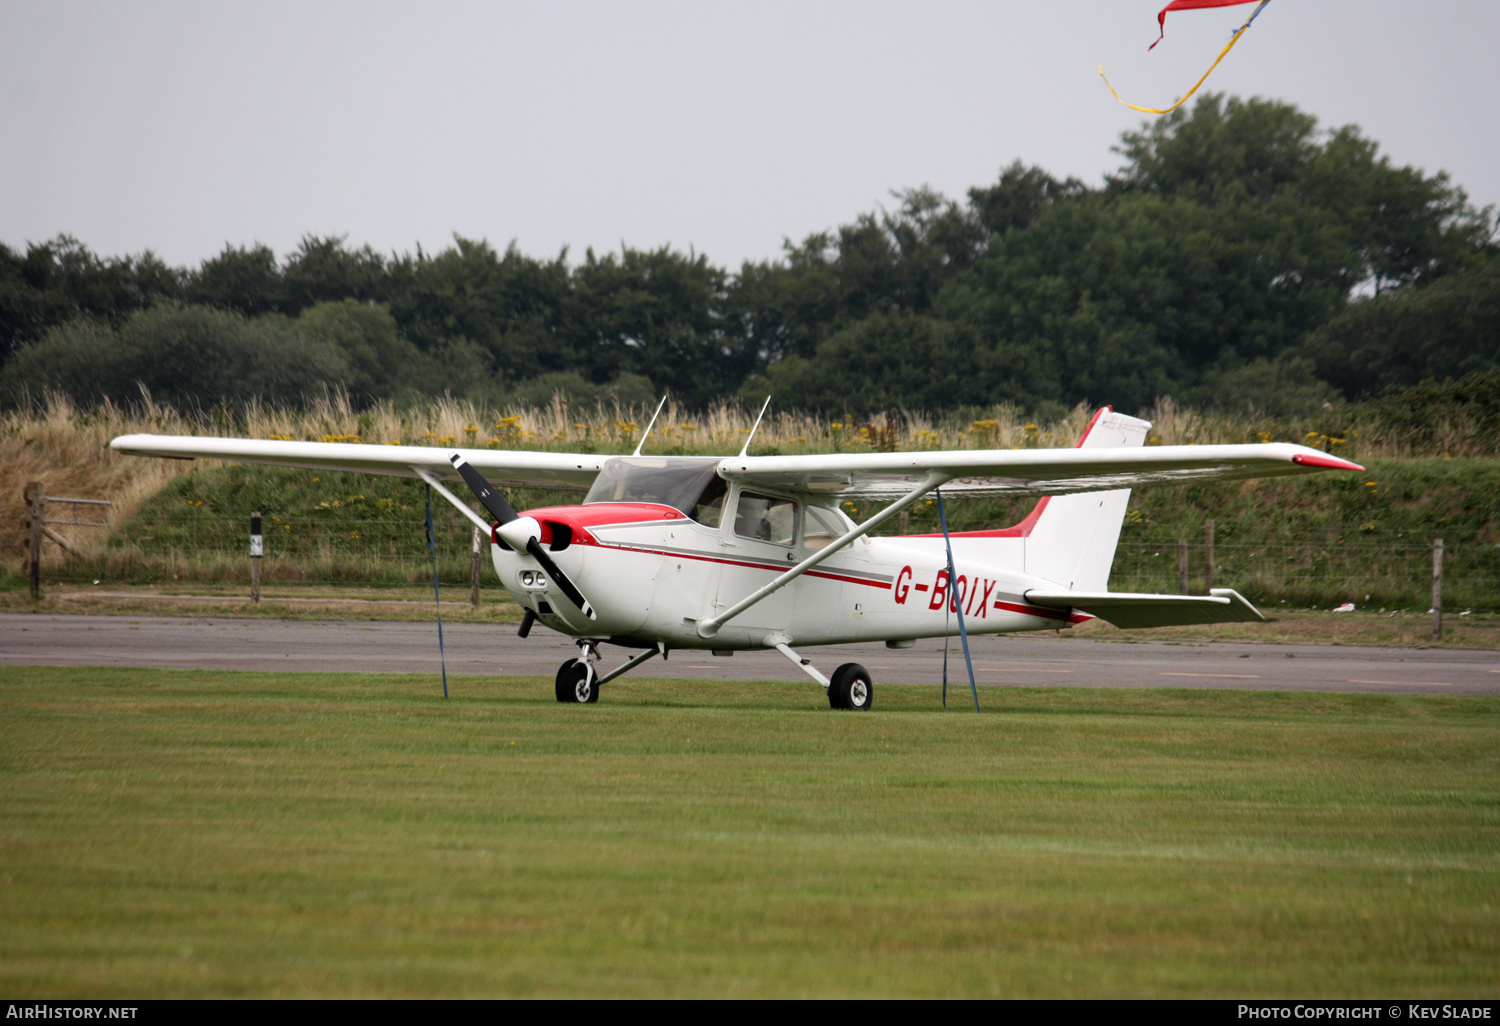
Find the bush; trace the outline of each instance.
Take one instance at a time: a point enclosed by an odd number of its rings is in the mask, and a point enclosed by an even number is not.
[[[0,374],[0,397],[12,405],[54,390],[84,406],[108,400],[121,405],[138,401],[143,387],[156,399],[185,409],[218,403],[239,405],[256,400],[278,405],[295,403],[344,384],[349,362],[332,342],[305,336],[292,321],[276,315],[250,319],[235,313],[198,306],[161,305],[134,314],[117,333],[100,321],[76,320],[49,330],[40,342],[22,349]]]

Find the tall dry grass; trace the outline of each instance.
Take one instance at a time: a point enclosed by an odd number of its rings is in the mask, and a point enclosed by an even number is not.
[[[575,407],[558,398],[546,406],[486,409],[461,400],[442,399],[417,408],[384,403],[362,410],[335,394],[299,410],[254,405],[232,413],[221,408],[188,415],[145,398],[132,409],[108,404],[84,411],[55,394],[34,408],[0,413],[0,563],[15,570],[24,560],[26,535],[23,490],[26,481],[43,481],[48,494],[112,500],[112,523],[121,523],[171,479],[206,464],[119,456],[107,448],[109,440],[119,434],[141,432],[535,450],[629,452],[636,446],[653,410],[617,404]],[[1055,421],[1037,423],[1012,406],[1002,405],[977,415],[936,417],[913,411],[856,419],[770,411],[755,435],[753,452],[812,453],[850,451],[1056,447],[1073,445],[1094,412],[1080,405]],[[1186,409],[1164,398],[1145,416],[1153,422],[1150,444],[1202,444],[1292,440],[1353,457],[1443,455],[1436,452],[1414,453],[1406,439],[1364,436],[1347,411],[1286,423]],[[732,455],[751,433],[758,410],[729,401],[697,414],[668,401],[646,443],[646,452]],[[87,554],[98,553],[107,531],[59,529]],[[1465,450],[1461,425],[1456,425],[1451,455],[1483,455]]]
[[[26,561],[27,513],[23,490],[27,482],[41,481],[47,495],[77,498],[103,498],[115,504],[109,511],[54,505],[48,512],[49,519],[102,519],[107,529],[93,529],[62,526],[55,528],[83,552],[91,554],[101,550],[113,525],[124,523],[137,508],[174,477],[193,470],[193,463],[171,460],[145,460],[122,457],[108,448],[109,441],[118,434],[142,431],[174,433],[187,426],[177,411],[145,401],[138,410],[128,411],[107,403],[92,410],[80,411],[66,398],[51,395],[41,408],[0,414],[0,564],[15,570]],[[48,540],[45,547],[55,551],[55,543]]]

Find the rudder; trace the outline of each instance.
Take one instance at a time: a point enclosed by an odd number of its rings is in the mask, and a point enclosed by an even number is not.
[[[1024,544],[1025,572],[1073,591],[1105,592],[1131,489],[1050,496],[1040,502]],[[1077,448],[1143,447],[1150,423],[1115,412],[1107,406],[1099,411],[1077,444]]]

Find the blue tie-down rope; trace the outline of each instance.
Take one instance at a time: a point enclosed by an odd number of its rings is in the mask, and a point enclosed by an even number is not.
[[[442,672],[443,694],[446,700],[449,696],[447,679],[438,576],[435,545],[435,532],[431,509],[431,488],[429,484],[426,488],[426,509],[425,526],[427,542],[432,561],[434,594],[437,611],[437,622]]]
[[[976,714],[980,712],[970,650],[967,637],[962,605],[959,599],[958,579],[955,570],[948,527],[940,488],[935,491],[945,543],[949,578],[947,599],[949,610],[956,612]],[[946,612],[945,610],[945,643],[943,677],[943,705],[946,710],[947,673]]]

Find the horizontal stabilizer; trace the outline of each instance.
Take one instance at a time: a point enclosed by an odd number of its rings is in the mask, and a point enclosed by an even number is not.
[[[1034,605],[1064,610],[1071,609],[1090,614],[1120,628],[1139,628],[1231,622],[1264,621],[1264,617],[1234,589],[1212,589],[1209,596],[1096,592],[1046,591],[1033,590],[1025,593],[1025,600]]]

